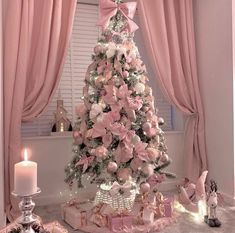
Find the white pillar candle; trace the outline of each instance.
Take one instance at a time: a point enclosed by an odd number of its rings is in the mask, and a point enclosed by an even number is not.
[[[25,196],[35,194],[37,191],[37,163],[30,161],[28,161],[28,153],[26,148],[24,151],[24,161],[20,162],[15,164],[14,183],[14,190],[18,195]]]

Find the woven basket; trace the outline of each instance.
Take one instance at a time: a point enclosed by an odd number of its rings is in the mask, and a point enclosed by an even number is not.
[[[127,196],[125,193],[125,195],[120,192],[117,192],[117,194],[113,195],[110,194],[111,185],[101,184],[99,189],[96,194],[95,201],[94,199],[94,204],[97,205],[101,203],[107,204],[111,206],[117,213],[129,212],[131,211],[134,204],[137,191],[136,189],[132,189],[130,192],[130,195]]]

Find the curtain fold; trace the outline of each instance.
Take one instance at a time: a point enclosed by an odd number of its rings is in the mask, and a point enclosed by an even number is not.
[[[5,139],[4,158],[5,169],[4,173],[5,177],[5,205],[9,220],[14,220],[18,213],[18,202],[10,195],[13,190],[14,164],[21,160],[21,122],[32,120],[40,115],[46,108],[54,94],[60,79],[72,30],[72,25],[76,7],[76,0],[62,1],[64,0],[7,0],[5,3],[4,35],[3,39],[4,47],[3,69],[4,75],[4,135]]]
[[[159,84],[169,102],[175,106],[187,116],[185,127],[184,147],[185,165],[184,163],[186,176],[194,182],[200,175],[208,167],[207,162],[205,138],[204,114],[199,85],[197,70],[195,46],[194,30],[192,4],[192,0],[139,0],[139,12],[141,28],[144,35],[144,42],[154,71]]]

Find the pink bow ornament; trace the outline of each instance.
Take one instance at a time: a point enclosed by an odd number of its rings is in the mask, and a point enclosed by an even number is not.
[[[103,108],[102,107],[100,104],[92,104],[91,109],[89,115],[90,119],[92,120],[96,117],[101,113],[103,112]]]
[[[106,135],[106,130],[102,123],[95,123],[93,127],[92,138],[102,137],[102,136]]]
[[[135,148],[134,148],[138,158],[142,160],[143,161],[148,161],[149,159],[147,154],[146,147],[149,145],[146,143],[144,143],[140,141],[141,142],[136,143]]]
[[[130,181],[126,181],[123,185],[121,185],[117,182],[114,182],[112,186],[110,191],[109,192],[111,196],[115,196],[116,194],[121,193],[122,195],[127,197],[131,195],[131,190],[132,186]]]
[[[86,156],[82,157],[77,163],[76,166],[83,165],[83,173],[86,171],[90,163],[92,163],[93,159],[94,161],[94,156],[87,157]]]
[[[100,8],[100,13],[101,17],[97,24],[97,25],[101,26],[103,31],[109,26],[110,19],[117,14],[118,11],[127,19],[128,25],[130,32],[133,32],[137,30],[139,28],[138,27],[134,21],[132,20],[135,14],[137,2],[121,3],[116,3],[110,0],[100,0],[100,4],[99,2]]]
[[[102,137],[102,141],[104,145],[104,146],[108,148],[112,142],[113,140],[112,135],[113,134],[109,133],[107,134]]]
[[[129,105],[129,108],[132,110],[140,110],[143,105],[143,102],[140,96],[138,96],[134,98],[127,97],[127,101]]]
[[[130,96],[132,92],[133,91],[129,90],[127,84],[122,85],[118,90],[117,93],[117,97],[121,99],[126,99],[124,98],[130,97]]]
[[[114,157],[115,155],[115,160],[118,164],[122,163],[126,163],[127,162],[132,158],[133,158],[133,148],[129,146],[128,146],[121,142],[118,146],[115,152]]]
[[[163,182],[163,180],[164,182],[166,178],[164,174],[160,175],[154,174],[150,176],[147,180],[147,181],[150,185],[151,188],[153,188],[157,185]]]

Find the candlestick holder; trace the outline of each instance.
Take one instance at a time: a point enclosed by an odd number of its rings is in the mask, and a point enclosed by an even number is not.
[[[35,205],[35,204],[32,199],[35,196],[41,193],[41,192],[40,188],[37,188],[37,192],[33,194],[23,196],[18,194],[14,191],[13,190],[12,195],[16,197],[21,198],[21,202],[19,204],[19,208],[22,213],[22,215],[16,220],[22,227],[21,233],[35,233],[35,232],[32,227],[33,223],[35,223],[37,219],[33,212]]]

